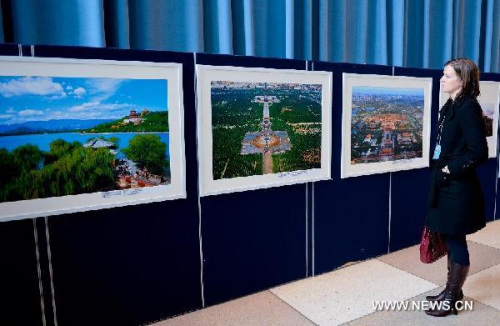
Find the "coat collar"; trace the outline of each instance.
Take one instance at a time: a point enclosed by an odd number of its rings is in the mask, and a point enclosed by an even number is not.
[[[444,124],[446,124],[455,117],[456,106],[457,107],[461,106],[466,99],[471,98],[470,96],[466,95],[460,95],[453,101],[451,98],[448,100],[440,111],[440,114],[445,114],[445,117]]]
[[[440,118],[444,116],[444,119],[443,124],[445,124],[454,118],[455,114],[455,107],[456,103],[450,98],[443,106],[440,110],[439,112],[440,116]]]

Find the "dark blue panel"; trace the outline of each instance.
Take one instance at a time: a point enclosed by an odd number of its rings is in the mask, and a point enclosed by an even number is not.
[[[213,196],[203,197],[201,201],[204,265],[205,305],[211,305],[266,289],[270,287],[302,278],[306,276],[306,185],[302,184]],[[197,54],[197,64],[295,69],[305,70],[305,61],[272,59],[219,55]]]
[[[220,66],[231,66],[252,68],[259,67],[279,69],[287,69],[306,70],[306,61],[299,60],[268,58],[245,56],[220,55],[201,53],[196,53],[196,63],[198,64]]]
[[[389,250],[392,252],[417,244],[420,240],[427,213],[427,198],[430,173],[429,167],[423,169],[419,169],[392,173],[391,194],[391,213],[390,236],[390,243]]]
[[[193,208],[181,200],[176,201],[133,206],[81,213],[60,217],[51,217],[49,221],[56,303],[59,325],[135,325],[153,321],[196,309],[201,307],[199,256],[197,226],[192,221],[196,213]]]
[[[36,250],[34,236],[33,220],[24,220],[0,223],[0,305],[1,309],[0,318],[0,325],[42,325],[41,299],[37,269]],[[19,56],[19,49],[17,44],[0,44],[0,55],[4,56]],[[25,46],[22,50],[26,50]]]
[[[88,212],[49,218],[49,224],[56,303],[58,320],[60,325],[87,325],[108,324],[133,325],[146,323],[201,308],[200,263],[199,253],[197,187],[196,142],[194,96],[194,73],[193,54],[148,51],[65,47],[36,46],[35,56],[163,62],[177,62],[183,64],[184,105],[187,183],[188,198],[163,202]]]
[[[496,158],[490,158],[487,162],[479,167],[477,171],[483,189],[485,201],[485,213],[487,221],[491,221],[495,219],[495,209],[496,193],[497,173],[498,163]]]
[[[480,76],[480,80],[483,81],[495,81],[500,82],[500,74],[496,73],[481,73]]]
[[[385,75],[392,75],[392,68],[385,66],[367,65],[337,64],[321,62],[314,62],[314,70],[333,71],[332,116],[332,180],[317,182],[315,186],[315,222],[314,226],[315,238],[315,273],[319,274],[330,271],[348,262],[371,258],[386,253],[388,245],[389,203],[389,188],[390,180],[389,173],[340,179],[342,139],[342,104],[343,98],[342,73],[374,74]]]
[[[19,54],[19,48],[17,44],[11,44],[1,43],[0,46],[0,55],[7,56],[18,56]],[[23,46],[23,52],[26,48],[27,49],[26,45],[24,48]]]
[[[313,195],[315,191],[315,183],[308,183],[306,188],[307,200],[306,204],[307,208],[307,217],[306,215],[307,221],[306,232],[307,253],[306,260],[307,264],[306,269],[306,277],[313,276],[314,268],[314,228],[313,230],[314,224],[314,216],[313,212],[315,208],[314,205],[314,197]]]
[[[207,306],[260,291],[284,283],[306,277],[306,244],[305,193],[306,185],[294,185],[275,188],[207,197],[202,198],[202,219],[205,298]]]
[[[495,213],[491,215],[491,204],[495,207],[499,207],[500,203],[500,197],[498,193],[496,184],[498,183],[497,175],[498,177],[498,157],[495,159],[490,158],[487,165],[492,167],[484,167],[479,170],[479,174],[483,188],[484,188],[485,194],[486,209],[487,211],[486,216],[488,221],[491,221],[493,215],[493,219],[499,219],[499,214],[498,209],[494,209]],[[480,77],[482,81],[495,81],[500,82],[500,74],[492,73],[482,73]],[[497,203],[491,203],[491,198],[487,192],[492,190],[492,185],[494,190],[495,197],[493,200]],[[493,168],[493,164],[496,172],[494,179],[495,180],[491,180],[491,171]]]
[[[46,227],[46,222],[45,218],[37,218],[35,221],[37,243],[38,249],[38,255],[40,287],[40,291],[43,297],[44,317],[48,325],[55,325],[54,311],[52,301],[52,294],[50,274],[49,252],[47,244]]]
[[[392,173],[391,223],[390,236],[390,251],[392,252],[419,243],[425,221],[427,210],[427,202],[430,171],[428,168],[405,171]],[[441,70],[402,68],[397,67],[394,71],[395,76],[404,76],[428,78],[433,78],[432,93],[431,122],[430,148],[434,148],[436,135],[435,127],[439,109],[439,80],[443,74]]]
[[[495,200],[496,201],[495,208],[495,214],[494,219],[496,220],[500,219],[500,213],[497,207],[500,207],[500,196],[498,194],[499,179],[498,179],[495,181],[497,185],[496,197]]]
[[[39,288],[33,220],[24,220],[0,223],[0,325],[42,325],[41,298]]]

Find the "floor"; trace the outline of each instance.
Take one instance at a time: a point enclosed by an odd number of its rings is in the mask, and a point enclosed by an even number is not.
[[[489,222],[486,228],[468,237],[471,265],[470,272],[463,289],[468,307],[456,315],[451,315],[445,318],[437,318],[426,315],[419,307],[425,300],[426,295],[439,293],[446,282],[446,259],[442,259],[432,264],[424,264],[419,261],[418,246],[412,247],[336,270],[332,272],[291,283],[268,290],[157,323],[153,326],[190,325],[343,325],[426,325],[430,323],[438,325],[499,325],[500,317],[500,221]],[[394,304],[414,301],[407,309],[376,309],[374,305],[383,301]]]

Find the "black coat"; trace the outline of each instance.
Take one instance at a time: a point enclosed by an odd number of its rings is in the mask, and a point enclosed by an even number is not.
[[[463,235],[473,233],[485,226],[484,199],[482,189],[476,173],[476,167],[488,159],[488,150],[482,110],[476,99],[464,96],[454,102],[450,100],[444,105],[440,112],[440,116],[444,116],[441,138],[441,153],[438,160],[431,160],[431,177],[429,193],[429,204],[426,224],[429,229],[445,234],[456,235]],[[448,165],[449,174],[445,174],[441,169]]]

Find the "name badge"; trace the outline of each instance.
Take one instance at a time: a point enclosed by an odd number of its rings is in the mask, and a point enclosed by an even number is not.
[[[437,144],[434,151],[433,158],[435,160],[439,159],[439,158],[441,151],[441,146],[438,144]]]

